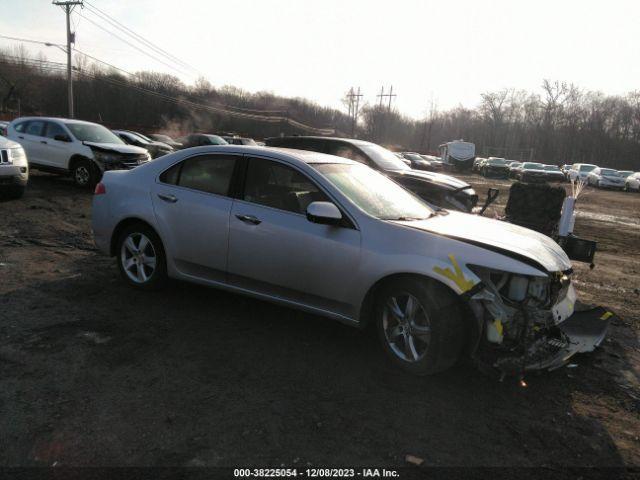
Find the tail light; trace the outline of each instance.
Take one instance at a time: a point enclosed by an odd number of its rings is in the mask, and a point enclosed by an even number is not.
[[[96,195],[106,194],[106,189],[105,185],[101,182],[99,182],[96,186],[94,192],[95,196]]]

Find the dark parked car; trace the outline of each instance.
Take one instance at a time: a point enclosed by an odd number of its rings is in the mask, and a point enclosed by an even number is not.
[[[224,145],[229,144],[223,138],[217,135],[197,133],[198,134],[191,134],[180,138],[176,140],[184,146],[181,148],[188,148],[197,146],[218,145]]]
[[[413,152],[401,152],[403,159],[409,160],[411,168],[418,170],[433,171],[435,170],[435,168],[430,161],[424,158],[420,154]]]
[[[544,165],[544,169],[546,172],[546,180],[549,182],[565,182],[565,175],[558,166],[554,165]]]
[[[222,138],[228,143],[234,145],[257,146],[257,144],[252,138],[248,138],[236,136],[223,136]]]
[[[516,178],[521,181],[526,182],[543,182],[547,180],[547,173],[542,163],[532,162],[524,162],[521,168],[516,174]]]
[[[137,146],[146,149],[153,159],[172,152],[175,150],[167,144],[149,139],[149,138],[135,132],[120,130],[115,130],[112,132],[127,144]]]
[[[293,136],[291,137],[274,137],[266,139],[267,146],[306,150],[330,154],[357,161],[384,173],[389,177],[428,202],[439,207],[469,212],[477,205],[478,196],[469,184],[453,177],[433,172],[421,171],[414,170],[409,167],[392,152],[374,143],[352,139],[325,137]]]
[[[483,164],[481,168],[481,174],[486,177],[494,177],[507,178],[509,175],[509,167],[506,160],[503,158],[489,157]]]
[[[183,145],[175,140],[171,137],[167,135],[163,134],[149,134],[148,136],[150,139],[164,143],[170,146],[175,150],[182,149]]]

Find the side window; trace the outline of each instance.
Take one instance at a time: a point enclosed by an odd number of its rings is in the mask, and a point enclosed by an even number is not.
[[[234,168],[236,161],[235,157],[216,155],[200,155],[183,161],[177,174],[172,171],[175,167],[167,171],[167,183],[171,183],[188,188],[214,194],[223,195],[228,195]]]
[[[57,123],[51,122],[46,122],[46,129],[44,135],[45,136],[52,139],[57,135],[63,135],[68,137],[69,136],[65,130],[59,125]]]
[[[338,142],[332,142],[329,144],[329,148],[328,152],[329,154],[353,160],[363,164],[368,165],[367,158],[353,146],[346,143]]]
[[[28,123],[29,122],[21,122],[17,124],[14,126],[15,131],[22,133],[25,129]]]
[[[166,184],[177,185],[181,167],[182,169],[182,162],[177,164],[165,171],[160,175],[160,181]]]
[[[294,169],[276,162],[262,159],[250,159],[246,175],[243,199],[246,201],[290,212],[305,214],[308,205],[315,201],[328,201],[326,195],[310,180],[304,175]]]
[[[43,132],[44,125],[44,121],[30,121],[27,126],[25,130],[25,133],[31,135],[37,136],[41,136]]]

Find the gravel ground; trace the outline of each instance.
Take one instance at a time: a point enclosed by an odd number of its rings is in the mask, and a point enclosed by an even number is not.
[[[499,384],[464,364],[431,378],[412,378],[388,365],[374,337],[332,321],[228,293],[180,283],[156,294],[129,290],[120,279],[113,259],[102,257],[93,248],[90,231],[90,194],[76,189],[65,178],[35,173],[24,199],[0,202],[0,455],[0,465],[22,466],[41,465],[175,466],[192,465],[223,466],[405,466],[407,454],[419,457],[429,466],[640,466],[640,313],[640,195],[590,190],[580,202],[576,233],[600,241],[595,270],[576,264],[575,284],[582,301],[607,305],[620,315],[602,349],[576,358],[575,367],[529,377],[526,389],[509,380]],[[506,190],[510,181],[465,177],[481,192],[490,185]],[[489,214],[500,214],[505,204],[500,202]]]

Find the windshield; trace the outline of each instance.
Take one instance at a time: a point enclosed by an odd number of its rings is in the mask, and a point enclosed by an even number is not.
[[[510,164],[510,167],[514,167],[513,168],[521,166],[523,164],[520,162],[514,162]]]
[[[523,165],[523,169],[543,169],[543,165],[540,163],[524,163]]]
[[[618,172],[618,171],[611,169],[601,169],[601,173],[603,176],[614,177],[619,177],[620,175]]]
[[[412,170],[392,152],[378,145],[366,143],[368,144],[358,144],[357,146],[369,156],[377,166],[383,169],[390,170]]]
[[[124,142],[117,136],[105,127],[101,125],[80,123],[64,123],[76,139],[82,142],[86,141],[90,142],[99,143],[124,144]]]
[[[133,133],[134,132],[121,132],[121,134],[132,141],[140,143],[146,145],[150,143],[151,142],[141,135]]]
[[[253,139],[249,138],[242,138],[241,141],[242,145],[251,146],[256,146],[257,144]]]
[[[559,171],[559,168],[556,166],[552,165],[548,165],[544,167],[545,170],[550,171]]]
[[[216,135],[206,135],[204,136],[208,138],[212,145],[225,145],[229,143],[221,137],[220,137]]]
[[[314,168],[320,172],[336,187],[357,206],[370,215],[383,220],[407,220],[426,219],[433,214],[434,210],[421,200],[382,174],[366,166],[358,164],[312,164]]]
[[[504,159],[497,158],[493,159],[489,159],[488,161],[488,164],[493,165],[505,165],[507,161]]]
[[[633,171],[618,171],[619,175],[625,178],[633,174]]]
[[[144,140],[148,143],[152,142],[153,140],[150,138],[140,133],[136,132],[128,132]]]
[[[589,172],[596,168],[596,166],[594,165],[581,165],[579,171],[584,172]]]
[[[404,157],[414,161],[418,161],[421,162],[425,160],[423,157],[417,154],[407,153],[406,154],[405,152]]]

